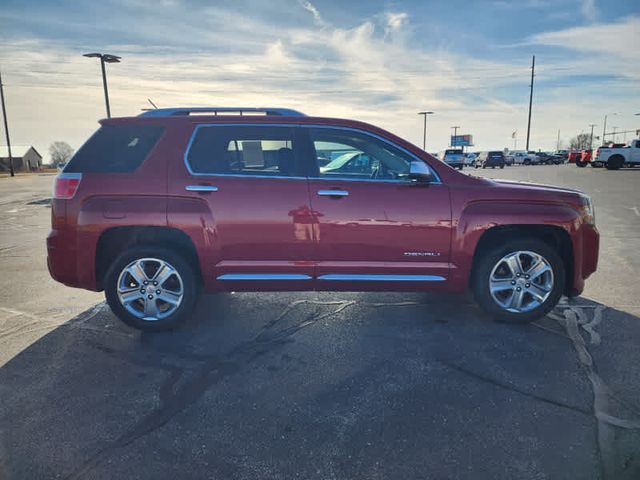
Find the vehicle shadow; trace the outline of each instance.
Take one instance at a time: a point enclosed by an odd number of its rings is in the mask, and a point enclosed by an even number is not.
[[[47,334],[0,367],[0,478],[125,478],[136,472],[136,478],[291,478],[372,478],[534,478],[637,478],[640,473],[640,409],[634,404],[640,396],[639,317],[582,298],[563,304],[538,323],[522,326],[498,324],[484,317],[468,298],[438,294],[336,293],[241,293],[204,296],[188,326],[173,332],[150,334],[136,332],[119,323],[106,307],[93,308]]]

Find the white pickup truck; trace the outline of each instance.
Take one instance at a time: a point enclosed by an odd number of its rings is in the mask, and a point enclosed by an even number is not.
[[[626,166],[632,167],[640,165],[640,139],[630,141],[627,146],[618,148],[609,148],[601,147],[597,149],[595,158],[591,161],[594,164],[604,165],[608,170],[616,170]]]

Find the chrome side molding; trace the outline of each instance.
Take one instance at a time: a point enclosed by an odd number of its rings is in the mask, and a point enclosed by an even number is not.
[[[387,281],[410,282],[437,282],[446,280],[446,278],[438,275],[399,275],[381,274],[377,275],[373,274],[325,274],[317,277],[318,280],[333,281]],[[311,276],[304,274],[299,274],[283,273],[279,274],[259,273],[240,273],[236,274],[224,274],[217,277],[217,280],[224,281],[250,281],[295,280],[312,280]]]
[[[325,274],[318,277],[319,280],[339,281],[402,281],[411,282],[413,281],[428,282],[446,281],[446,278],[438,275],[402,275],[380,274]]]
[[[185,187],[186,192],[187,191],[200,192],[214,192],[218,191],[218,187],[209,185],[189,185]]]
[[[311,280],[313,277],[303,274],[224,274],[217,277],[217,280],[226,281],[232,280],[233,281],[260,281],[283,280]]]

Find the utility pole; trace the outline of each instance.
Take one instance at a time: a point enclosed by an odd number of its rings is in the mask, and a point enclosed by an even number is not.
[[[0,74],[0,96],[4,122],[4,126],[6,138],[9,160],[10,174],[13,178],[15,175],[11,150],[10,137],[8,128],[8,124],[5,104],[3,86],[2,82],[1,73]]]
[[[560,142],[560,129],[558,129],[557,140],[556,148],[556,152],[560,151],[559,150]]]
[[[423,134],[423,150],[427,151],[426,150],[426,127],[427,115],[434,114],[434,112],[430,111],[425,111],[421,112],[418,112],[419,115],[423,115],[424,119]]]
[[[604,119],[603,127],[602,144],[603,146],[605,143],[607,133],[606,132],[606,128],[608,116],[610,114],[605,114]],[[617,115],[617,113],[609,113],[612,115]]]
[[[593,148],[593,131],[596,124],[590,124],[589,126],[591,127],[590,140],[589,149],[592,150]]]
[[[529,151],[530,131],[531,121],[532,105],[533,87],[534,83],[535,61],[535,55],[533,55],[532,60],[531,72],[530,95],[529,103],[528,120],[527,135],[526,146],[526,150]]]

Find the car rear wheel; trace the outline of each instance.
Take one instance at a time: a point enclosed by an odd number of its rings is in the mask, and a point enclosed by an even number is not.
[[[181,256],[168,249],[161,247],[134,247],[120,255],[111,266],[105,278],[105,293],[107,301],[113,312],[125,323],[140,330],[149,331],[157,331],[173,329],[183,322],[191,313],[196,303],[198,292],[197,277],[192,266]]]
[[[582,168],[586,167],[587,163],[580,160],[576,160],[576,166],[580,168]]]
[[[496,320],[511,323],[526,323],[537,319],[545,315],[557,304],[563,291],[565,283],[565,270],[562,260],[554,248],[539,240],[522,238],[508,241],[502,245],[482,254],[475,267],[472,285],[475,297],[480,306]]]
[[[606,168],[610,170],[617,170],[621,168],[624,164],[624,159],[625,158],[620,155],[615,155],[611,157],[610,157],[607,162],[606,164]]]

